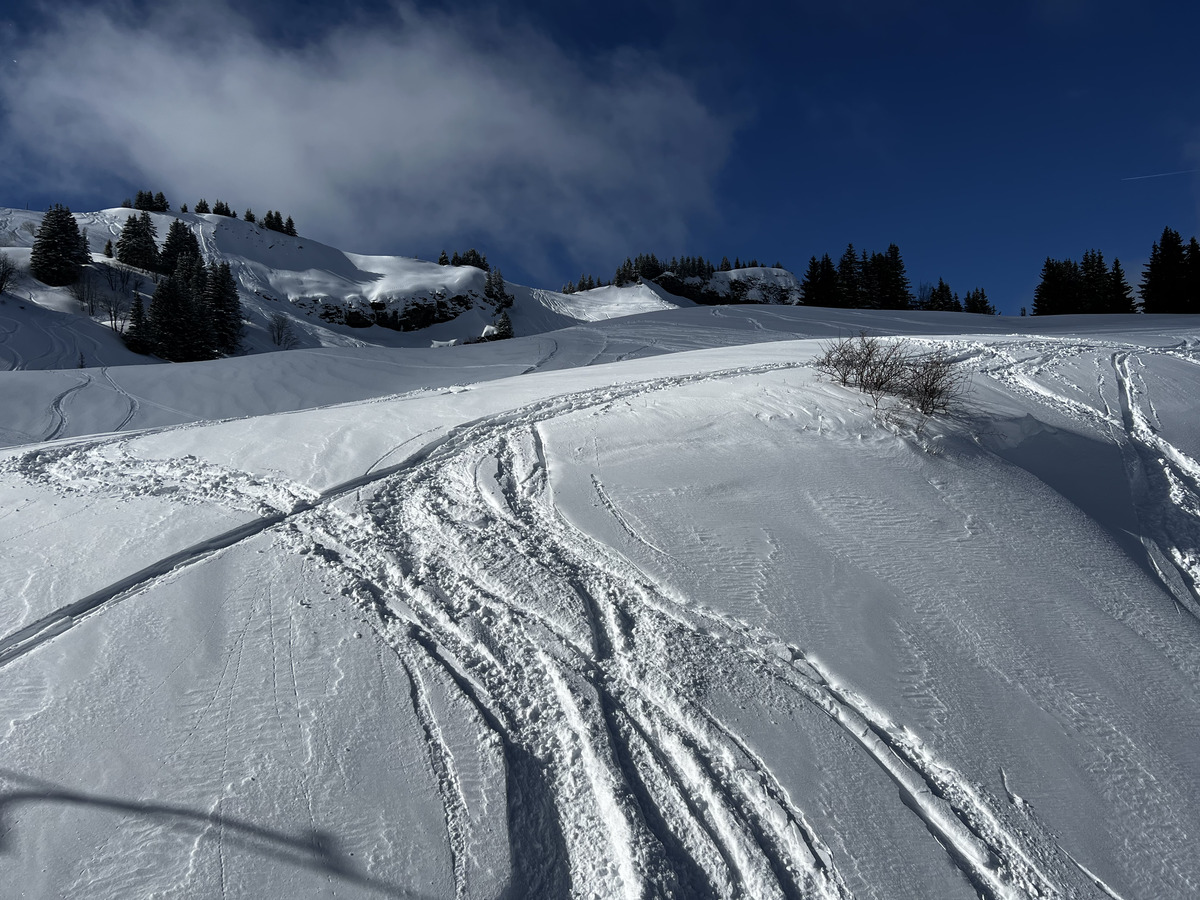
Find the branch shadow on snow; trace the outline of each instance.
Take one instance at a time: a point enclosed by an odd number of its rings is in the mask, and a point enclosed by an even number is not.
[[[13,852],[10,838],[17,825],[12,820],[12,810],[21,805],[44,804],[61,804],[93,808],[135,817],[172,829],[203,835],[207,828],[221,828],[223,841],[279,864],[308,869],[388,897],[420,900],[427,896],[367,875],[357,870],[342,848],[336,834],[311,828],[294,834],[267,828],[235,818],[174,805],[143,801],[133,801],[81,792],[5,769],[0,769],[0,777],[20,787],[0,792],[0,856]]]

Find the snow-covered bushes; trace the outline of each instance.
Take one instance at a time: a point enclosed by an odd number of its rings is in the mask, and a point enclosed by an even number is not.
[[[968,387],[968,376],[942,348],[930,353],[920,353],[906,340],[886,340],[861,333],[856,337],[843,339],[827,344],[816,361],[816,368],[842,385],[856,387],[871,398],[877,409],[885,396],[894,396],[909,402],[924,416],[947,411],[954,401],[962,397]]]

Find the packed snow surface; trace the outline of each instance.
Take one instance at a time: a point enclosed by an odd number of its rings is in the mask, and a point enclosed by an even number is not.
[[[564,316],[572,327],[494,344],[434,349],[324,348],[193,364],[0,372],[0,883],[4,897],[835,898],[1190,898],[1200,893],[1200,535],[1200,323],[1184,317],[1103,317],[1039,320],[764,307],[685,308],[588,321],[559,294],[513,313]],[[813,369],[824,340],[862,330],[949,350],[971,373],[971,392],[952,414],[924,421],[892,401],[879,410]]]

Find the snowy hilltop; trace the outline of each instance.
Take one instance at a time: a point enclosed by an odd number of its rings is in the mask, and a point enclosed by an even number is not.
[[[411,258],[354,254],[255,222],[213,213],[136,211],[125,207],[73,215],[87,244],[88,265],[78,283],[52,287],[29,275],[30,254],[44,214],[0,208],[0,250],[11,259],[16,270],[0,300],[5,333],[0,345],[0,370],[64,368],[78,365],[123,365],[159,361],[128,350],[121,336],[129,336],[133,298],[149,307],[163,273],[148,263],[128,266],[111,256],[131,218],[143,217],[153,234],[150,253],[164,250],[173,227],[182,228],[194,241],[202,262],[229,265],[244,317],[239,354],[316,347],[426,347],[477,340],[493,332],[503,313],[513,334],[531,334],[604,318],[693,304],[650,285],[606,287],[573,295],[506,284],[507,304],[489,295],[487,263],[443,264]]]
[[[236,278],[251,351],[271,349],[270,315],[282,310],[299,336],[295,350],[168,365],[142,365],[63,289],[36,287],[20,273],[0,308],[0,393],[0,876],[6,897],[796,898],[1190,898],[1200,893],[1200,450],[1200,323],[1195,316],[1098,315],[1025,318],[775,305],[693,305],[651,282],[559,293],[511,286],[513,339],[435,347],[494,323],[481,268],[354,255],[240,221],[190,214],[189,227]],[[878,348],[946,361],[970,384],[948,411],[927,416],[895,393],[871,398],[817,363],[844,337],[866,332]],[[442,292],[471,300],[457,316],[417,333],[334,321],[324,305],[375,312]],[[31,217],[9,210],[0,222],[0,241],[24,265]],[[98,255],[128,210],[79,216]]]

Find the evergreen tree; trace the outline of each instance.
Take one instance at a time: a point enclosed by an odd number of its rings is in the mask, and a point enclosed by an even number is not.
[[[255,215],[248,206],[244,213],[244,221],[251,223],[255,223],[256,221]]]
[[[293,218],[289,215],[286,220],[283,227],[283,231],[286,235],[296,237],[297,233]]]
[[[206,199],[202,198],[195,204],[195,213],[200,214],[207,214],[211,211],[209,205]]]
[[[858,308],[862,306],[861,287],[861,261],[851,242],[843,254],[837,266],[838,288],[837,306],[847,308]]]
[[[114,258],[114,250],[112,241],[110,239],[106,241],[104,251],[104,255],[108,258]]]
[[[158,250],[156,242],[157,232],[148,212],[143,211],[140,216],[129,215],[116,244],[117,259],[125,264],[138,268],[152,271],[158,269]]]
[[[450,265],[450,259],[445,250],[442,250],[438,259],[438,264],[444,266]]]
[[[126,344],[131,351],[144,354],[151,353],[153,344],[149,331],[144,303],[140,295],[135,293],[133,304],[130,312],[128,325],[123,337]]]
[[[839,290],[837,270],[828,254],[824,254],[819,262],[815,256],[811,257],[801,288],[801,302],[806,305],[826,307],[837,306],[839,302]]]
[[[236,354],[240,348],[243,328],[243,312],[237,290],[228,262],[218,264],[210,264],[207,278],[205,304],[212,322],[213,344],[216,352],[227,356]]]
[[[1080,291],[1078,313],[1099,313],[1106,312],[1111,288],[1110,272],[1101,252],[1093,249],[1085,252],[1080,269]]]
[[[34,277],[50,286],[61,286],[72,284],[78,280],[83,265],[90,261],[90,255],[85,238],[69,208],[56,203],[44,216],[36,234],[30,257],[30,270]]]
[[[1077,313],[1082,310],[1084,285],[1082,273],[1079,265],[1073,260],[1054,260],[1048,257],[1043,266],[1040,282],[1035,291],[1032,315],[1053,315]]]
[[[1150,260],[1146,265],[1141,286],[1141,295],[1144,313],[1178,313],[1190,311],[1187,294],[1188,282],[1187,256],[1180,234],[1167,226],[1159,242],[1153,244]]]
[[[975,288],[967,293],[963,300],[963,310],[966,312],[994,316],[997,312],[988,299],[985,292],[982,288]]]
[[[174,219],[171,224],[159,256],[158,265],[160,271],[167,274],[173,273],[180,258],[187,256],[201,258],[201,252],[198,240],[194,232],[181,219]]]
[[[944,279],[940,278],[937,285],[933,288],[926,303],[925,309],[937,311],[949,311],[960,312],[964,310],[957,293],[953,293]]]
[[[1200,313],[1200,243],[1194,235],[1190,240],[1186,252],[1186,259],[1185,294],[1188,300],[1188,311],[1194,313]]]
[[[182,213],[186,213],[189,211],[188,208],[188,204],[184,203],[180,205],[180,212]]]
[[[733,266],[727,256],[723,257],[719,266],[719,270],[724,272],[732,270]]]
[[[218,199],[214,202],[212,210],[213,214],[221,215],[229,217],[236,217],[236,213],[223,201]]]
[[[886,253],[880,255],[876,264],[879,295],[879,308],[888,309],[910,309],[913,303],[912,289],[898,245],[890,243]]]
[[[513,294],[507,292],[503,277],[499,269],[495,268],[488,272],[485,282],[485,297],[495,305],[497,309],[504,309],[512,306],[515,299]]]
[[[497,317],[495,324],[496,328],[495,337],[498,339],[506,339],[514,337],[513,327],[509,316],[507,312],[502,310]]]
[[[1128,283],[1119,259],[1115,258],[1109,274],[1108,288],[1103,311],[1109,313],[1137,313],[1137,308],[1132,289]]]
[[[164,194],[160,191],[155,194],[152,201],[152,211],[163,212],[170,212],[170,206]]]

